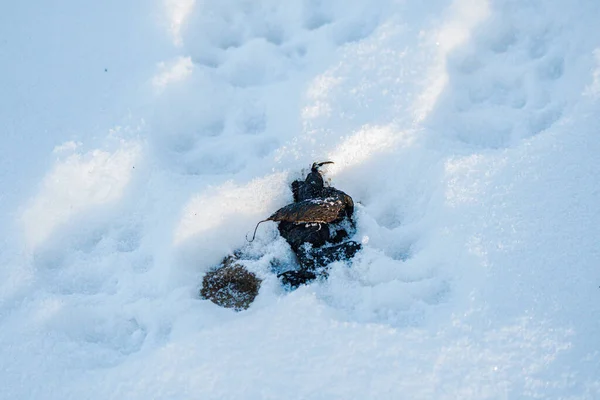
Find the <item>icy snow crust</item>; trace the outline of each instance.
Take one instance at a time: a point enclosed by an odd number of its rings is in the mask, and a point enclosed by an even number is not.
[[[498,399],[600,399],[600,161],[600,4],[595,0],[552,1],[546,0],[325,1],[315,0],[170,0],[163,2],[107,2],[10,3],[0,16],[0,127],[0,233],[0,397],[7,399]],[[292,262],[292,254],[272,223],[263,224],[249,252],[257,258],[246,266],[265,280],[252,308],[239,314],[197,298],[202,275],[229,252],[246,244],[243,237],[258,222],[292,199],[287,185],[314,161],[335,160],[327,173],[335,185],[354,197],[361,253],[350,267],[334,264],[328,280],[285,293],[270,270],[271,261]]]

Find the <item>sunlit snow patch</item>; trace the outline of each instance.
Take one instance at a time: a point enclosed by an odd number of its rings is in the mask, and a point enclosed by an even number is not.
[[[167,86],[172,83],[181,81],[188,77],[193,72],[193,64],[190,57],[180,57],[169,63],[162,62],[158,64],[159,72],[153,77],[152,82],[153,85],[156,90],[161,91]]]
[[[412,143],[412,135],[408,132],[399,132],[395,130],[393,126],[365,126],[344,141],[334,150],[329,154],[329,158],[336,163],[330,167],[331,175],[334,175],[343,168],[360,164],[370,159],[378,154],[394,150],[402,140],[407,144]]]
[[[311,83],[306,93],[307,98],[313,103],[302,110],[302,117],[305,119],[312,119],[323,116],[329,116],[331,112],[331,107],[328,101],[328,96],[332,89],[338,86],[342,82],[342,78],[334,76],[330,73],[326,73],[314,79]]]
[[[472,29],[486,19],[490,14],[490,7],[488,1],[466,0],[456,0],[452,6],[450,13],[451,17],[438,31],[434,33],[431,39],[438,48],[437,61],[432,67],[429,72],[426,87],[414,106],[415,119],[418,121],[423,121],[434,107],[438,98],[448,83],[447,58],[451,51],[467,41],[470,37]]]
[[[201,194],[191,199],[184,208],[183,215],[174,235],[174,243],[178,244],[195,235],[215,228],[222,224],[227,218],[236,215],[248,215],[266,218],[276,207],[271,206],[278,200],[282,200],[284,193],[286,174],[278,173],[266,177],[254,180],[243,186],[238,186],[231,182],[226,182],[222,186],[212,189],[210,194]]]
[[[84,154],[76,153],[69,156],[65,159],[58,161],[44,179],[39,193],[27,206],[22,215],[22,222],[27,242],[30,247],[34,247],[45,241],[58,226],[66,222],[74,215],[96,206],[116,201],[120,198],[132,175],[133,168],[140,155],[141,149],[139,143],[122,141],[120,147],[112,153],[107,151],[97,149]],[[74,143],[70,142],[56,148],[55,152],[63,152],[69,149],[74,149]]]
[[[171,34],[174,44],[180,47],[183,43],[181,35],[181,31],[183,24],[193,9],[196,2],[195,0],[165,0],[165,6],[167,11],[169,22],[169,33]]]
[[[479,201],[483,190],[481,187],[484,183],[474,178],[480,174],[480,164],[486,160],[484,156],[476,154],[460,158],[452,158],[445,163],[445,172],[447,183],[445,194],[447,204],[454,207],[463,204],[474,204]],[[485,175],[490,175],[494,172],[490,170]]]
[[[53,154],[60,154],[74,151],[82,145],[82,143],[80,142],[69,141],[57,146],[53,149]]]

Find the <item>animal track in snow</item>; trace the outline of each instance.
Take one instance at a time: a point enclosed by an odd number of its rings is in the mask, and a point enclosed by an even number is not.
[[[379,255],[375,261],[375,255],[367,251],[354,262],[351,270],[341,265],[335,266],[327,284],[314,289],[319,297],[328,305],[340,311],[343,318],[352,321],[368,322],[388,325],[394,327],[419,326],[431,310],[431,306],[439,305],[447,301],[451,289],[449,283],[433,270],[409,259],[401,261]]]
[[[382,214],[376,216],[375,219],[379,225],[388,229],[392,230],[400,226],[402,222],[401,217],[397,208],[392,205],[387,208]]]
[[[541,32],[535,36],[530,39],[527,45],[527,51],[530,58],[535,60],[541,58],[547,54],[549,45],[550,38],[548,38],[549,33],[546,29],[545,31]]]
[[[207,54],[209,52],[197,55],[191,58],[193,63],[197,65],[203,66],[211,69],[215,69],[219,67],[222,63],[219,56],[213,52],[213,54]]]
[[[316,13],[308,16],[304,19],[303,27],[311,32],[329,24],[332,23],[333,19],[327,15]]]
[[[207,125],[200,129],[199,133],[200,131],[201,136],[216,137],[222,135],[224,131],[225,127],[225,122],[223,119],[219,119],[210,124]]]
[[[514,30],[508,30],[506,29],[498,33],[497,36],[491,39],[489,46],[492,51],[499,54],[509,52],[509,48],[514,45],[517,41],[517,36]]]
[[[326,1],[318,0],[304,0],[302,4],[303,16],[303,20],[302,27],[307,30],[312,31],[317,30],[320,28],[333,22],[334,18],[330,4]]]
[[[269,27],[266,31],[262,36],[266,41],[276,46],[281,46],[284,42],[285,38],[285,34],[283,29],[279,27]]]
[[[540,79],[555,80],[559,79],[563,76],[564,72],[565,64],[563,57],[557,56],[558,57],[553,57],[547,60],[543,60],[537,68]]]
[[[533,135],[537,134],[549,128],[557,121],[561,118],[562,114],[562,107],[558,107],[554,109],[550,108],[534,114],[530,118],[528,126]]]
[[[377,26],[377,21],[373,18],[372,20],[367,19],[363,21],[353,21],[350,23],[337,27],[334,32],[335,41],[337,45],[341,45],[359,41],[368,37],[373,33]]]
[[[453,51],[448,60],[449,83],[445,93],[437,103],[442,115],[447,115],[447,109],[454,109],[454,117],[443,121],[439,128],[459,140],[480,147],[499,148],[510,146],[522,139],[533,136],[551,127],[562,115],[563,102],[552,95],[559,88],[566,69],[564,55],[557,52],[551,55],[547,53],[547,42],[555,36],[550,27],[542,26],[530,30],[526,21],[516,20],[499,28],[497,20],[479,27],[473,35],[472,41]],[[510,20],[512,16],[507,14],[506,19]],[[560,49],[560,45],[553,48]]]
[[[237,3],[227,0],[223,2],[208,2],[196,3],[181,31],[182,50],[193,66],[186,82],[176,89],[181,92],[170,101],[165,93],[165,109],[176,109],[176,113],[165,113],[166,117],[153,124],[159,139],[155,149],[168,149],[164,153],[165,167],[190,175],[201,175],[211,173],[235,173],[245,166],[245,157],[232,157],[232,152],[219,151],[218,140],[237,147],[236,135],[247,136],[243,141],[248,156],[265,157],[277,148],[280,129],[298,130],[297,116],[289,114],[294,100],[302,95],[303,87],[289,86],[306,65],[325,65],[328,50],[339,44],[360,40],[371,34],[378,24],[380,11],[368,6],[367,1],[350,5],[352,12],[338,12],[348,6],[342,3],[316,0],[294,0],[294,6],[266,1]],[[267,105],[273,93],[291,90],[290,101],[281,113],[279,105]],[[173,118],[173,114],[195,116],[192,118]]]

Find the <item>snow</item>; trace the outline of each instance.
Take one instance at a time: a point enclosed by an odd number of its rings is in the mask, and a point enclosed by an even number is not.
[[[443,0],[427,1],[214,0],[112,1],[91,4],[69,1],[41,3],[10,2],[0,16],[0,345],[0,399],[85,399],[364,398],[407,399],[600,399],[600,250],[599,131],[600,6],[595,0]],[[264,279],[259,296],[249,310],[237,313],[197,298],[202,275],[231,251],[246,245],[245,234],[292,198],[287,184],[302,175],[313,161],[331,160],[325,172],[333,184],[354,197],[358,230],[355,239],[365,246],[350,266],[334,262],[329,279],[287,293],[279,284],[270,265],[290,263],[292,253],[271,222],[262,224],[248,252],[256,257],[245,265]]]

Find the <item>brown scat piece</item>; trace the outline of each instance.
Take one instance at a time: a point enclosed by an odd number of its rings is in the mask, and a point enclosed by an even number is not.
[[[362,248],[361,244],[350,240],[339,244],[325,247],[316,248],[312,246],[302,246],[296,254],[299,262],[304,269],[309,270],[317,270],[324,267],[333,262],[352,259]]]
[[[236,258],[233,256],[228,256],[223,261],[220,267],[210,271],[204,276],[200,296],[205,299],[207,299],[220,306],[233,309],[239,311],[247,309],[257,296],[262,282],[254,273],[250,272],[240,264],[236,263]]]
[[[354,204],[353,199],[349,195],[342,191],[332,187],[323,188],[322,195],[325,198],[335,198],[343,204],[344,210],[347,217],[352,218],[354,210]]]
[[[293,197],[293,202],[296,203],[303,200],[306,200],[306,198],[301,198],[301,194],[300,190],[304,184],[304,182],[300,180],[297,180],[292,182],[290,186],[292,191]]]
[[[298,224],[291,222],[281,221],[278,226],[279,233],[290,245],[295,254],[304,243],[311,243],[315,247],[323,246],[327,242],[331,240],[331,235],[329,227],[326,225],[312,224]]]
[[[295,289],[302,285],[309,283],[318,278],[317,274],[313,271],[305,270],[292,270],[284,272],[278,275],[278,277],[281,281],[283,285],[287,286],[292,289]]]
[[[279,209],[266,220],[275,221],[284,221],[298,223],[330,223],[340,221],[345,215],[345,205],[342,199],[335,197],[329,197],[322,199],[316,199],[306,200],[290,204]]]
[[[335,195],[325,198],[311,199],[289,204],[279,209],[268,218],[259,222],[256,226],[251,240],[245,237],[250,243],[254,240],[259,225],[265,221],[288,222],[298,224],[327,224],[340,222],[347,216],[351,218],[353,207],[352,198],[339,190],[338,193],[332,193]]]

